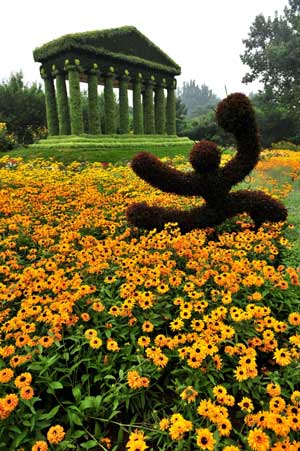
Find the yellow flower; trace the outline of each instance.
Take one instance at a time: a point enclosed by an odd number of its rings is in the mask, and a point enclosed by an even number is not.
[[[94,329],[87,329],[84,333],[85,338],[89,340],[93,338],[96,338],[97,336],[97,331]]]
[[[185,400],[186,401],[189,403],[194,402],[197,396],[198,396],[198,392],[191,386],[187,386],[180,395],[181,399]]]
[[[89,346],[94,349],[97,349],[101,347],[103,342],[102,342],[101,338],[97,337],[96,337],[89,339]]]
[[[204,450],[214,451],[214,446],[216,442],[212,433],[211,433],[209,429],[205,428],[199,428],[201,429],[196,429],[197,437],[196,435],[197,443],[198,447]]]
[[[168,419],[167,418],[163,418],[159,423],[159,428],[163,431],[169,428],[169,424],[170,424]]]
[[[270,440],[268,436],[262,429],[256,428],[249,432],[247,439],[250,446],[252,450],[257,451],[268,451],[270,447]]]
[[[292,360],[291,355],[289,350],[285,348],[280,348],[282,349],[276,349],[274,353],[274,356],[275,362],[281,366],[286,366],[290,364]]]

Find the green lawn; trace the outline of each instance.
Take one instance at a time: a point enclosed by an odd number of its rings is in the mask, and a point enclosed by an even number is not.
[[[146,145],[139,148],[115,148],[93,150],[69,149],[60,150],[54,149],[43,149],[23,148],[11,151],[10,152],[11,157],[21,157],[27,160],[37,158],[42,158],[46,159],[53,158],[54,160],[68,164],[74,161],[102,162],[121,163],[125,163],[131,160],[135,154],[141,151],[148,151],[160,157],[169,157],[171,158],[180,155],[186,156],[192,147],[188,144],[184,145],[167,147],[150,147]]]

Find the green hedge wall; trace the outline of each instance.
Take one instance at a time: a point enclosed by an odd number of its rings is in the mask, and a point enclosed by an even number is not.
[[[69,67],[68,70],[69,87],[70,99],[70,107],[71,129],[71,133],[77,135],[83,133],[83,115],[81,106],[80,85],[79,70],[75,67]]]
[[[59,135],[68,135],[71,133],[70,120],[68,97],[66,87],[65,78],[65,74],[61,72],[56,72],[56,87],[57,103],[57,107],[59,126]]]

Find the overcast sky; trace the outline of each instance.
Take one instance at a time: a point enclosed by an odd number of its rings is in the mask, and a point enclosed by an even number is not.
[[[2,0],[1,8],[0,40],[1,44],[0,65],[0,80],[7,79],[11,73],[22,69],[25,82],[40,81],[39,63],[34,63],[32,53],[33,49],[65,34],[131,25],[136,27],[181,66],[182,74],[177,80],[180,87],[184,81],[193,79],[200,85],[205,82],[219,97],[225,97],[225,84],[228,92],[242,91],[247,94],[252,91],[256,91],[259,85],[255,83],[246,85],[241,83],[242,78],[248,69],[242,65],[239,55],[245,50],[241,39],[247,38],[251,25],[258,14],[263,13],[265,17],[269,16],[273,17],[276,10],[281,14],[288,0],[152,0],[86,0],[82,1],[70,0]]]

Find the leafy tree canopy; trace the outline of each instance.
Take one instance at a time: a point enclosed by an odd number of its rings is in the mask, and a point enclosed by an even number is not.
[[[19,143],[31,142],[32,138],[32,133],[40,127],[45,127],[46,123],[46,118],[44,94],[40,85],[36,83],[29,85],[25,84],[23,80],[23,73],[20,71],[10,75],[9,79],[0,83],[0,122],[5,122],[7,126],[8,131],[16,134]]]
[[[261,14],[256,17],[251,27],[247,39],[243,40],[245,47],[245,51],[241,58],[242,62],[248,65],[250,69],[243,78],[243,82],[247,83],[258,80],[264,84],[265,92],[270,95],[279,102],[283,103],[292,109],[299,108],[300,104],[300,0],[288,0],[288,6],[285,7],[283,15],[279,15],[276,11],[274,18],[266,18]]]

